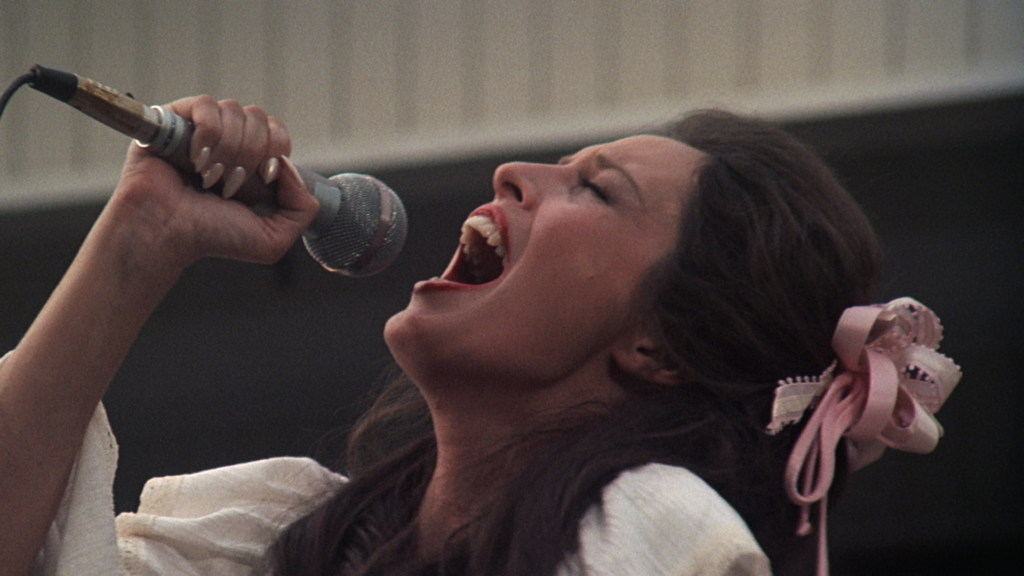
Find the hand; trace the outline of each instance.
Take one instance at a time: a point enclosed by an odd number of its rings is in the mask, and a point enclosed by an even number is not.
[[[187,178],[162,160],[132,143],[117,189],[58,287],[15,349],[0,366],[0,538],[0,574],[27,574],[54,518],[90,418],[145,321],[187,264],[207,255],[270,263],[281,257],[313,219],[319,207],[286,158],[291,146],[285,127],[254,107],[243,108],[233,101],[216,102],[208,96],[178,100],[168,108],[196,124],[191,145],[209,186],[228,173],[226,185],[230,191],[235,166],[249,173],[271,168],[270,158],[280,158],[276,212],[260,217],[246,206],[191,187]],[[218,174],[208,169],[218,163],[229,168]]]
[[[290,140],[284,125],[254,106],[243,108],[234,100],[216,101],[207,95],[177,101],[167,106],[170,110],[193,122],[195,127],[190,147],[190,155],[202,180],[202,188],[210,188],[222,180],[224,195],[231,195],[246,177],[255,173],[265,180],[276,178],[278,210],[268,216],[259,216],[241,204],[193,187],[194,178],[187,178],[166,163],[133,144],[129,152],[119,185],[104,216],[112,225],[107,228],[121,235],[130,260],[146,267],[153,265],[169,266],[168,272],[178,272],[193,261],[206,256],[216,256],[263,263],[274,262],[286,252],[312,220],[320,206],[307,191],[287,159],[290,149]]]

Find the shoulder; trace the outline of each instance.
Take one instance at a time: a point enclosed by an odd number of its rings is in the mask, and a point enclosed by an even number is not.
[[[189,518],[200,516],[226,508],[244,506],[291,506],[337,488],[345,481],[343,477],[329,470],[310,458],[278,457],[211,469],[191,474],[155,478],[147,481],[140,498],[139,513]]]
[[[580,533],[579,573],[591,576],[622,573],[672,576],[733,574],[770,575],[767,559],[739,514],[714,490],[696,475],[683,468],[657,464],[650,464],[623,473],[604,489],[601,504],[591,509],[581,522]]]
[[[119,515],[115,521],[122,564],[128,573],[167,573],[186,565],[191,574],[247,574],[261,563],[266,547],[274,541],[282,529],[308,512],[336,492],[346,480],[309,458],[273,458],[214,469],[192,474],[151,479],[145,486],[137,513]]]

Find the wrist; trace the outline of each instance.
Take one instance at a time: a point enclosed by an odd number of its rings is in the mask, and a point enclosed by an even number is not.
[[[115,195],[95,224],[81,247],[76,263],[100,273],[123,294],[143,294],[154,291],[161,294],[169,290],[186,267],[194,260],[185,249],[187,244],[182,235],[174,233],[169,222],[164,219],[140,216],[143,211]]]

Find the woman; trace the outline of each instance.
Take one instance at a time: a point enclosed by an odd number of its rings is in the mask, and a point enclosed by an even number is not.
[[[777,129],[720,113],[704,113],[671,126],[664,135],[642,135],[584,149],[554,165],[508,164],[494,175],[495,199],[468,218],[458,252],[443,276],[416,284],[409,306],[388,322],[384,336],[403,373],[362,423],[350,451],[350,482],[315,471],[260,471],[246,481],[278,485],[282,474],[302,488],[253,522],[268,529],[239,539],[232,529],[196,539],[209,524],[169,537],[156,520],[119,519],[121,562],[130,567],[151,556],[159,569],[184,566],[213,573],[253,569],[247,549],[274,541],[264,567],[280,574],[457,574],[752,573],[797,573],[805,568],[814,544],[793,534],[799,511],[780,486],[799,427],[765,435],[777,380],[822,372],[836,357],[829,342],[843,309],[872,301],[879,254],[870,227],[854,203],[810,152]],[[285,253],[318,209],[285,159],[291,148],[284,128],[257,109],[200,97],[174,102],[171,109],[196,123],[191,155],[206,188],[222,179],[229,191],[248,173],[279,182],[279,211],[261,218],[241,206],[189,188],[174,170],[133,145],[117,189],[62,283],[16,350],[0,366],[3,462],[3,554],[10,574],[26,574],[33,562],[55,566],[51,521],[68,516],[61,497],[89,426],[104,390],[142,324],[184,268],[205,255],[271,263]],[[186,508],[216,492],[239,518],[233,495],[219,488],[179,493]],[[229,483],[228,491],[248,493],[264,488]],[[146,491],[164,498],[168,491],[159,485]]]

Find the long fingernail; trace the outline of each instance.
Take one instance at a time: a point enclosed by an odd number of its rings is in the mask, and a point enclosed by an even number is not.
[[[218,162],[213,164],[206,170],[202,172],[203,186],[204,189],[208,189],[222,177],[224,170],[224,165]]]
[[[264,183],[268,185],[275,181],[277,178],[279,173],[280,163],[276,157],[271,157],[262,163],[260,170],[260,175]]]
[[[289,170],[297,181],[302,182],[302,179],[294,165],[287,156],[282,156],[281,159],[282,163],[285,165],[285,169]]]
[[[238,191],[245,179],[246,175],[245,169],[239,166],[232,169],[227,175],[224,180],[224,184],[222,190],[222,197],[226,199],[233,197]]]
[[[196,172],[201,173],[205,170],[210,159],[211,153],[211,147],[203,147],[196,153],[192,159],[193,164]]]

